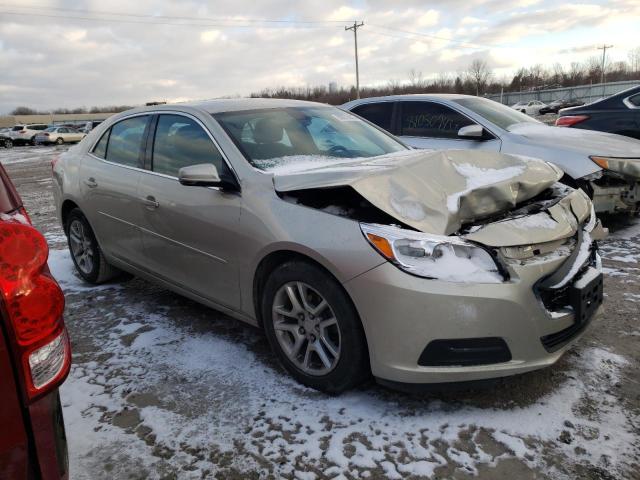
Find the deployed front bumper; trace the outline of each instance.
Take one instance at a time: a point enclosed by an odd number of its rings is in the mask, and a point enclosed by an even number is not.
[[[544,367],[555,363],[581,334],[586,326],[599,312],[598,304],[587,320],[576,327],[575,315],[570,305],[546,304],[540,292],[540,282],[560,269],[568,259],[568,255],[548,256],[546,260],[520,261],[509,261],[510,280],[501,284],[455,283],[426,279],[409,275],[387,262],[349,281],[345,285],[359,312],[367,338],[373,375],[388,382],[417,384],[477,380],[513,375]],[[481,346],[491,339],[502,339],[508,348],[510,359],[490,364],[431,366],[421,365],[420,359],[427,346],[436,341],[449,340],[476,339]],[[564,289],[586,276],[600,275],[601,268],[595,251],[572,275]],[[558,335],[563,337],[550,348],[543,341]]]

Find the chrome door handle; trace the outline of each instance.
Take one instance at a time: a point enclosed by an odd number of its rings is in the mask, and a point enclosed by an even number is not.
[[[93,177],[89,177],[91,178],[84,180],[85,185],[86,185],[90,188],[94,188],[98,186],[98,184],[97,183]]]
[[[142,201],[148,209],[155,209],[159,207],[159,204],[153,196],[147,196],[146,198],[142,199]]]

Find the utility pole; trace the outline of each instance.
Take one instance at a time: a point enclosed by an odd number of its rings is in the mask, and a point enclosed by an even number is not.
[[[349,27],[345,27],[345,31],[352,30],[354,33],[355,56],[356,78],[356,91],[357,99],[361,98],[360,97],[359,78],[358,55],[357,32],[358,28],[362,27],[365,24],[362,22],[359,23],[355,20],[353,26]]]
[[[605,95],[605,69],[606,53],[607,49],[609,49],[613,47],[613,45],[609,45],[603,44],[603,46],[602,47],[598,47],[599,50],[603,50],[602,62],[601,69],[601,82],[603,85],[603,98]]]

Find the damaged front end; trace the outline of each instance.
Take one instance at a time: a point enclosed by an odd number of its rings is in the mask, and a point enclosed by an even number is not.
[[[584,183],[592,198],[596,213],[604,212],[608,213],[621,212],[634,213],[640,211],[640,158],[620,158],[595,156],[590,159],[604,170],[580,179]]]

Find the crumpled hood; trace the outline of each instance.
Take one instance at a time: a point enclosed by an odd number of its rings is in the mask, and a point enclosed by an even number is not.
[[[402,222],[423,232],[445,235],[458,231],[463,224],[514,208],[517,204],[535,196],[557,182],[564,174],[557,167],[540,160],[491,152],[452,150],[435,152],[413,151],[405,152],[366,159],[358,159],[343,161],[312,162],[310,157],[306,168],[294,167],[305,159],[290,163],[294,169],[273,167],[275,189],[280,192],[308,189],[349,186],[378,208]]]
[[[509,127],[509,132],[526,138],[529,142],[533,142],[543,146],[583,153],[587,156],[591,155],[629,158],[640,158],[640,140],[613,134],[576,128],[558,127],[532,123],[521,123]]]
[[[582,189],[570,190],[572,191],[551,206],[537,213],[510,217],[475,228],[462,237],[488,246],[501,247],[540,244],[572,237],[583,222],[589,218],[592,213],[592,203]]]

